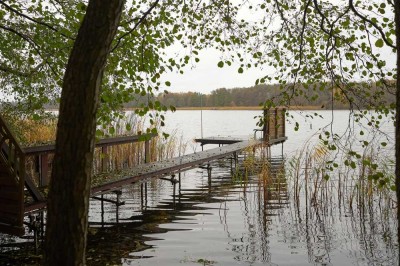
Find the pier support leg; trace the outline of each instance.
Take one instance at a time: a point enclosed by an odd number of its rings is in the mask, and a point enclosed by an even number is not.
[[[104,226],[104,196],[102,193],[101,198],[101,222],[103,228]]]
[[[179,191],[179,196],[181,193],[181,172],[179,172],[178,175],[179,189],[178,187]]]
[[[208,181],[209,186],[211,186],[211,174],[212,168],[209,163],[207,166]]]
[[[27,224],[30,232],[33,232],[34,236],[34,250],[35,254],[38,254],[39,244],[39,236],[41,229],[40,218],[39,216],[41,215],[29,215],[29,223]]]
[[[238,155],[235,151],[233,154],[233,158],[235,165],[235,170],[237,168],[238,160]]]
[[[124,204],[125,203],[120,201],[120,196],[122,195],[122,191],[120,190],[118,190],[113,192],[115,193],[117,198],[116,203],[116,223],[119,223],[119,206]]]
[[[147,202],[148,204],[147,197],[147,181],[144,185],[144,197],[145,201],[144,204],[145,202],[145,207],[147,207]]]
[[[173,183],[173,207],[175,211],[176,205],[176,183]]]
[[[141,209],[143,209],[144,201],[143,196],[144,198],[144,185],[145,184],[141,183],[140,194],[141,192]]]
[[[40,212],[40,223],[41,227],[40,228],[42,243],[44,242],[44,212],[42,212],[44,211]]]

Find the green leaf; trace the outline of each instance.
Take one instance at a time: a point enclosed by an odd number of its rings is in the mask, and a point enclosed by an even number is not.
[[[378,39],[375,43],[375,46],[379,48],[383,47],[384,43],[382,39]]]
[[[241,74],[244,72],[242,67],[241,66],[238,70],[238,73]]]
[[[224,66],[224,62],[223,61],[219,61],[218,63],[218,67],[221,68]]]

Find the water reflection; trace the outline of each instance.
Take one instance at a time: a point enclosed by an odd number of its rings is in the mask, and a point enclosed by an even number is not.
[[[118,258],[125,257],[122,261],[126,264],[133,263],[134,259],[141,259],[140,264],[152,264],[156,260],[163,261],[163,265],[179,263],[191,263],[205,259],[210,262],[227,263],[234,261],[253,263],[265,263],[271,261],[271,254],[269,248],[269,234],[272,217],[279,215],[279,210],[288,204],[287,186],[281,162],[275,162],[270,171],[258,170],[252,165],[253,171],[262,173],[248,176],[243,173],[249,169],[235,169],[233,179],[229,161],[218,161],[211,165],[212,169],[212,179],[209,183],[206,169],[199,169],[187,172],[182,178],[182,184],[173,184],[167,181],[155,181],[148,184],[147,195],[143,201],[136,197],[141,194],[141,186],[133,186],[124,192],[126,204],[120,214],[126,217],[119,218],[121,223],[109,228],[100,228],[115,221],[114,215],[109,215],[109,221],[104,224],[95,221],[99,215],[97,203],[92,203],[91,214],[92,225],[100,226],[89,239],[89,253],[93,250],[102,250],[106,253],[113,253],[115,257],[114,263],[121,262]],[[216,257],[210,258],[200,254],[214,252],[209,246],[213,241],[222,254],[216,251]],[[169,251],[168,258],[164,258],[158,254],[160,246],[169,245]],[[117,254],[111,250],[95,247],[98,242],[105,242],[114,249],[118,250]],[[197,236],[187,240],[184,232],[190,231]],[[197,252],[190,244],[202,246],[201,252]],[[104,255],[96,253],[94,264]],[[111,214],[114,209],[110,204],[107,211]],[[179,239],[170,240],[174,234],[179,235]],[[123,244],[120,240],[120,234],[124,236]],[[138,250],[143,252],[134,252],[127,256],[123,255]]]
[[[232,170],[230,161],[217,161],[212,164],[212,179],[209,183],[207,169],[199,168],[182,173],[181,184],[164,180],[154,180],[146,184],[136,184],[124,189],[120,199],[126,203],[120,207],[117,217],[115,204],[105,203],[104,207],[105,213],[101,216],[101,205],[99,201],[91,201],[87,259],[88,265],[122,264],[127,265],[229,265],[237,264],[246,265],[398,265],[397,221],[395,214],[395,205],[389,193],[373,194],[354,192],[355,185],[350,183],[345,186],[338,180],[333,179],[328,182],[315,182],[311,178],[303,180],[298,184],[286,173],[281,160],[272,160],[267,166],[248,159],[241,158],[240,168]],[[15,239],[0,237],[0,255],[4,257],[18,249],[22,249],[27,242],[20,244]],[[0,264],[8,265],[21,264],[18,260],[9,261],[0,260]],[[116,194],[109,194],[106,198],[116,200]],[[37,259],[31,264],[38,263]]]

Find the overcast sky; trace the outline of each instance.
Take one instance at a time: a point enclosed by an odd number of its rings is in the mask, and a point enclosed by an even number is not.
[[[263,77],[266,73],[266,70],[258,69],[252,69],[240,74],[238,72],[239,64],[233,64],[230,67],[225,64],[224,68],[219,68],[217,65],[220,60],[220,52],[211,49],[199,53],[200,62],[196,63],[194,67],[187,66],[183,75],[178,73],[169,73],[164,76],[165,80],[171,81],[171,87],[166,89],[171,92],[184,92],[193,91],[197,92],[208,93],[218,88],[250,87],[254,85],[257,78]]]
[[[266,75],[272,75],[275,70],[270,68],[259,69],[253,68],[245,71],[241,74],[238,73],[239,64],[233,64],[230,67],[225,64],[223,68],[219,68],[217,65],[221,58],[221,52],[209,48],[208,50],[200,51],[198,58],[201,60],[192,67],[187,66],[183,75],[178,73],[168,73],[163,76],[163,81],[171,81],[171,87],[165,88],[170,92],[186,92],[191,91],[196,92],[209,93],[213,90],[220,88],[224,88],[247,87],[254,86],[256,79],[263,77]],[[382,54],[382,59],[386,59],[386,68],[394,68],[396,65],[396,55],[386,46],[382,49],[378,49],[374,46],[374,53],[378,52]],[[254,20],[259,16],[254,12],[244,8],[240,12],[240,16],[244,17],[248,20]],[[175,52],[179,53],[180,48],[176,47],[171,47],[171,52]],[[340,2],[339,0],[331,0],[335,2]],[[374,43],[376,39],[372,39],[372,43]]]
[[[222,88],[250,87],[255,85],[255,80],[268,74],[273,74],[274,70],[270,68],[259,69],[253,68],[245,71],[241,74],[238,73],[239,64],[233,64],[230,67],[225,64],[224,68],[219,68],[217,65],[220,60],[220,52],[211,49],[199,53],[200,62],[196,63],[193,67],[187,66],[183,75],[178,73],[169,73],[164,75],[164,81],[168,80],[172,83],[171,86],[166,88],[169,92],[199,92],[207,94],[216,89]],[[386,49],[380,52],[387,61],[387,67],[395,67],[395,56],[390,49]]]

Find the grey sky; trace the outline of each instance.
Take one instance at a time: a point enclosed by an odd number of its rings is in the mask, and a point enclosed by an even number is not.
[[[267,69],[254,69],[246,70],[241,74],[238,73],[239,64],[233,64],[230,66],[225,65],[223,68],[219,68],[217,65],[220,60],[220,52],[210,49],[199,53],[200,62],[193,65],[193,67],[187,67],[184,74],[174,73],[169,73],[164,76],[164,80],[169,80],[173,84],[167,90],[171,92],[186,92],[191,91],[207,93],[218,88],[250,87],[254,85],[257,78],[259,78],[267,74]]]

